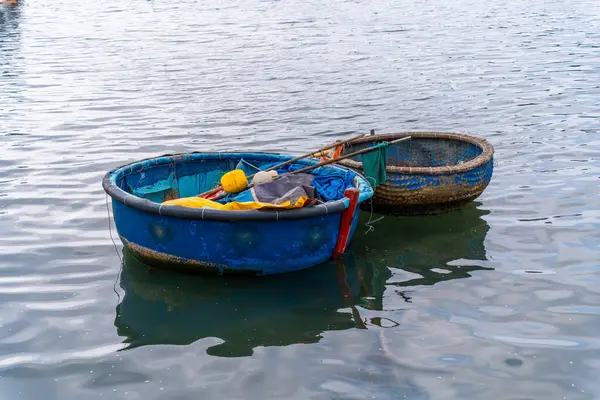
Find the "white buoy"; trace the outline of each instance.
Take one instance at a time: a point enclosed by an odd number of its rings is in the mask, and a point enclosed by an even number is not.
[[[278,174],[275,170],[267,172],[263,171],[260,171],[254,175],[253,181],[254,185],[258,185],[268,183],[273,181]]]

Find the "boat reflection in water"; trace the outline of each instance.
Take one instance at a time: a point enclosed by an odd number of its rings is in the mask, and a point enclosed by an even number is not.
[[[398,290],[410,290],[412,286],[431,285],[444,280],[470,277],[469,272],[482,267],[448,267],[446,263],[459,259],[485,259],[484,241],[488,228],[476,203],[463,210],[434,217],[386,217],[375,225],[375,231],[364,234],[364,224],[357,229],[351,252],[341,261],[331,261],[310,269],[276,276],[256,278],[240,277],[227,278],[185,275],[148,268],[125,250],[121,284],[125,294],[116,311],[115,326],[130,348],[154,344],[171,344],[186,345],[203,338],[214,337],[224,342],[207,349],[207,353],[214,356],[235,357],[252,355],[254,348],[262,346],[283,346],[300,343],[317,343],[323,332],[356,328],[368,329],[370,325],[379,325],[378,318],[360,316],[367,310],[384,310],[383,293],[388,286],[404,286]],[[398,283],[387,283],[395,270],[409,271],[421,277]],[[399,295],[410,301],[410,297],[401,291]],[[445,268],[445,273],[436,272],[436,268]],[[368,220],[368,214],[362,217],[361,222]]]
[[[255,346],[283,346],[296,343],[313,343],[319,341],[322,331],[348,329],[355,325],[350,315],[338,312],[339,308],[345,307],[344,298],[336,288],[335,267],[331,264],[279,276],[255,278],[235,277],[228,278],[218,277],[184,276],[170,272],[148,269],[125,250],[124,266],[121,277],[121,286],[126,294],[117,309],[116,325],[119,335],[126,337],[131,347],[152,344],[188,344],[205,337],[214,337],[224,340],[224,343],[208,349],[209,354],[223,356],[238,356],[251,355]],[[357,293],[356,282],[349,291]]]
[[[9,112],[14,102],[22,102],[23,98],[21,95],[25,87],[22,76],[24,65],[21,53],[22,41],[22,36],[21,21],[22,13],[21,8],[16,5],[0,2],[0,72],[2,87],[0,91],[0,103],[3,107],[2,111]],[[8,124],[3,127],[3,134],[11,133]]]
[[[374,225],[375,231],[365,234],[357,230],[352,246],[353,258],[347,258],[347,264],[352,263],[358,274],[366,276],[375,275],[375,279],[362,287],[372,287],[373,295],[363,291],[362,296],[372,297],[375,301],[370,308],[379,310],[384,309],[381,296],[386,286],[406,287],[408,291],[412,287],[424,285],[433,285],[441,281],[466,278],[470,277],[473,271],[491,269],[475,265],[477,260],[486,261],[485,239],[490,227],[483,218],[489,211],[479,209],[481,203],[473,202],[462,209],[441,215],[414,217],[402,217],[386,216]],[[393,270],[410,273],[413,277],[408,280],[392,283],[388,282]],[[363,213],[361,220],[362,225],[370,219]],[[411,301],[405,291],[397,293]],[[375,220],[377,215],[372,215]]]

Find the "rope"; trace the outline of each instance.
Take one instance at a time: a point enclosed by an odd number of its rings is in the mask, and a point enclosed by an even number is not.
[[[173,158],[171,163],[173,170],[173,176],[174,180],[173,185],[173,189],[176,189],[177,191],[177,196],[180,196],[181,191],[179,185],[179,181],[177,177],[177,173],[176,166],[177,164],[175,159]]]
[[[373,200],[371,198],[370,201],[370,208],[371,208],[370,212],[369,219],[365,224],[367,228],[366,232],[365,230],[365,235],[369,233],[370,232],[375,231],[375,229],[373,225],[374,224],[380,221],[385,217],[383,216],[382,216],[374,220],[372,220],[374,212]],[[365,176],[366,180],[372,179],[375,183],[375,179],[373,177],[369,177]],[[372,184],[373,188],[375,188],[375,184]]]
[[[114,248],[120,261],[120,266],[119,273],[116,278],[113,287],[113,291],[117,294],[119,304],[121,301],[120,295],[116,288],[118,282],[123,270],[124,260],[122,259],[115,241],[112,235],[111,219],[109,205],[108,194],[106,194],[106,206],[107,210],[108,220],[109,235],[114,246]]]
[[[262,169],[243,159],[240,159],[241,163],[245,164],[257,170],[262,171]]]

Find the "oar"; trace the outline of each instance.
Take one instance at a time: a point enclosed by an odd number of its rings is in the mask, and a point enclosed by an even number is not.
[[[338,146],[352,142],[356,140],[360,139],[366,135],[362,134],[343,141],[338,141],[332,144],[322,148],[314,152],[299,156],[289,160],[277,165],[264,170],[266,172],[277,169],[302,159],[311,157],[316,156],[325,151]],[[249,178],[253,177],[256,174],[252,174]]]
[[[332,148],[355,141],[365,136],[365,134],[362,134],[342,141],[338,141],[313,152],[302,155],[289,160],[264,170],[266,172],[280,168],[289,164],[300,160],[306,158],[312,157]],[[223,188],[220,184],[214,188],[201,194],[197,195],[197,197],[201,197],[212,194],[216,193]],[[253,174],[248,177],[248,181],[257,174]]]
[[[347,154],[334,159],[330,159],[311,166],[310,166],[280,175],[276,176],[274,180],[279,179],[283,177],[300,173],[307,172],[320,167],[341,161],[341,160],[349,158],[375,150],[379,147],[377,146],[370,147]],[[381,142],[383,143],[387,143],[387,145],[391,145],[407,140],[411,139],[411,136],[407,136],[393,141],[387,142]],[[217,201],[227,196],[229,194],[225,193],[218,196],[211,200]],[[254,184],[250,184],[244,190],[250,189],[254,187]]]

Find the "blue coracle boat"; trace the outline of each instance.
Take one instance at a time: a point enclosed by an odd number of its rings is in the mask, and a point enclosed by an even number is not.
[[[123,243],[135,256],[147,265],[171,269],[222,274],[270,275],[312,267],[326,261],[332,257],[340,231],[343,213],[350,208],[350,200],[342,194],[335,199],[307,207],[283,210],[223,210],[162,204],[165,200],[195,196],[214,187],[224,173],[236,169],[240,161],[259,167],[281,163],[293,157],[270,153],[186,153],[156,157],[132,163],[108,172],[103,180],[103,188],[111,197],[116,228]],[[311,174],[338,173],[350,179],[359,192],[358,204],[373,197],[373,188],[360,174],[344,167],[329,165],[314,170]],[[288,170],[317,164],[315,159],[303,159],[287,166]],[[346,244],[350,241],[358,221],[359,207],[352,211],[352,221]]]

